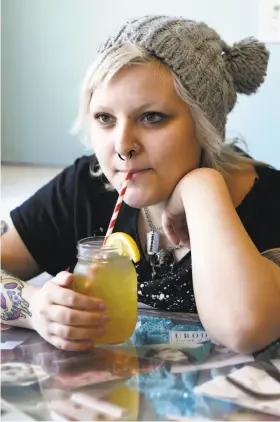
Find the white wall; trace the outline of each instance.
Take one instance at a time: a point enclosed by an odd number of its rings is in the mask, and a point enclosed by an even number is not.
[[[8,161],[60,164],[67,164],[84,151],[77,139],[71,137],[68,132],[77,110],[78,89],[86,68],[94,56],[95,49],[112,30],[127,19],[145,14],[161,14],[180,15],[190,19],[203,20],[220,32],[224,39],[229,43],[251,35],[257,36],[257,0],[175,0],[171,1],[155,0],[142,0],[138,2],[129,0],[109,0],[105,1],[89,0],[2,0],[2,159]],[[229,119],[228,132],[230,136],[241,134],[248,143],[250,152],[255,156],[280,168],[280,79],[278,75],[280,67],[280,44],[268,45],[271,52],[271,58],[266,82],[258,94],[247,98],[241,96],[238,104]]]

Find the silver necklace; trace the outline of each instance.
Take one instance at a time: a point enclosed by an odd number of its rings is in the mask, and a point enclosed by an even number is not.
[[[149,257],[153,272],[153,276],[157,275],[160,276],[164,276],[168,271],[172,270],[175,262],[175,258],[173,252],[175,250],[180,249],[183,245],[175,245],[168,248],[167,249],[159,248],[160,238],[160,230],[162,230],[162,226],[155,226],[152,221],[150,214],[147,208],[143,208],[144,212],[146,218],[148,223],[149,229],[146,236],[146,250]]]
[[[149,229],[146,236],[146,244],[147,254],[149,255],[153,255],[158,252],[159,249],[160,231],[163,227],[161,226],[156,227],[153,223],[151,219],[151,217],[147,208],[143,208],[148,223]]]

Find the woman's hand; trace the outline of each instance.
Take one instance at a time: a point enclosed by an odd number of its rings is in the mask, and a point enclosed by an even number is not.
[[[166,204],[166,206],[162,216],[162,225],[166,235],[173,244],[183,244],[190,248],[191,242],[189,234],[186,212],[183,199],[187,197],[189,189],[191,185],[196,186],[200,184],[202,179],[204,184],[205,176],[207,179],[207,184],[209,189],[214,189],[217,184],[219,183],[222,176],[219,172],[213,169],[203,168],[200,168],[193,170],[187,174],[179,181]],[[191,188],[190,192],[194,192]]]
[[[83,295],[70,289],[73,279],[73,274],[64,271],[58,274],[44,285],[40,290],[34,294],[30,307],[32,314],[32,326],[44,339],[59,349],[75,351],[84,350],[90,347],[105,331],[105,325],[108,319],[105,313],[105,305],[101,300]]]
[[[163,229],[166,235],[171,242],[176,245],[179,244],[183,244],[190,248],[190,241],[185,209],[183,204],[182,197],[182,188],[183,190],[185,175],[176,186],[169,199],[166,204],[165,209],[162,216],[162,223]]]

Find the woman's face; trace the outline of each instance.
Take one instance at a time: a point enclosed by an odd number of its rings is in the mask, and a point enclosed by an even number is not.
[[[174,88],[172,76],[166,68],[156,62],[151,62],[141,65],[132,65],[122,69],[107,83],[101,83],[93,93],[90,105],[92,145],[102,170],[112,185],[119,191],[127,171],[133,174],[126,193],[125,200],[128,205],[139,208],[157,204],[166,201],[181,178],[190,171],[198,166],[200,158],[200,149],[195,136],[195,127],[189,108],[181,99]],[[128,152],[133,149],[137,150],[130,160],[121,161],[117,153],[127,157]]]

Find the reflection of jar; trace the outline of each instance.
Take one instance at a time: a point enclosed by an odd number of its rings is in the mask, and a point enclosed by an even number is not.
[[[134,383],[134,388],[123,384],[111,390],[105,398],[106,401],[121,408],[125,409],[125,419],[123,420],[130,421],[135,421],[139,420],[139,387],[135,380]],[[136,380],[138,378],[134,377]]]
[[[123,420],[128,421],[139,421],[139,383],[138,379],[139,365],[138,354],[136,349],[132,344],[127,348],[119,350],[115,349],[110,351],[114,356],[111,355],[110,361],[115,363],[111,373],[118,375],[123,378],[122,382],[114,387],[106,396],[105,400],[126,410],[125,412]],[[130,377],[125,381],[124,377]]]
[[[116,249],[109,247],[102,247],[103,243],[103,238],[91,238],[81,239],[77,244],[78,253],[77,257],[78,261],[74,271],[74,278],[73,289],[77,292],[103,300],[107,308],[107,313],[110,319],[106,326],[106,332],[102,337],[98,337],[98,343],[110,344],[111,343],[120,343],[126,341],[132,334],[135,328],[137,319],[137,275],[133,263],[126,257],[119,255]]]

